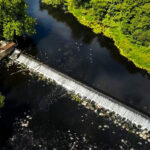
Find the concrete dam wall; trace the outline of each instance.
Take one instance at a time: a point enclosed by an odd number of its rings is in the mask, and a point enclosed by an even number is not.
[[[69,91],[73,91],[75,93],[73,94],[78,94],[82,97],[85,97],[90,100],[93,101],[99,106],[109,110],[112,112],[114,112],[123,118],[137,125],[140,125],[142,129],[148,129],[150,132],[150,118],[139,112],[125,105],[110,97],[87,86],[73,79],[66,75],[65,75],[58,71],[46,65],[45,65],[38,61],[24,54],[20,54],[19,55],[20,51],[16,49],[13,53],[9,58],[18,64],[24,65],[30,70],[31,70],[36,73],[42,74],[45,78],[53,80],[59,85],[60,85]]]

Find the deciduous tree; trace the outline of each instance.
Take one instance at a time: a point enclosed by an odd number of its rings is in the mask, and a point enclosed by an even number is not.
[[[23,0],[0,0],[0,37],[9,40],[13,40],[15,36],[21,36],[25,34],[30,35],[34,33],[35,33],[34,24],[35,26],[35,19],[32,18],[27,15],[27,5],[25,1]]]

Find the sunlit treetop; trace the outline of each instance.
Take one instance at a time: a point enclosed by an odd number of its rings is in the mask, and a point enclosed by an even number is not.
[[[14,36],[21,36],[25,34],[30,35],[34,34],[35,32],[34,26],[35,24],[35,20],[27,15],[27,5],[25,1],[23,0],[0,0],[0,38],[4,38],[8,40],[12,40],[16,37]]]

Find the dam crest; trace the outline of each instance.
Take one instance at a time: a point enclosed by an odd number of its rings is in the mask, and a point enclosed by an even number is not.
[[[125,105],[118,101],[113,98],[110,97],[80,82],[75,80],[72,78],[48,66],[43,64],[40,62],[32,58],[31,57],[21,53],[22,52],[16,49],[15,50],[9,57],[12,61],[18,64],[26,66],[28,69],[36,73],[41,74],[46,78],[54,81],[59,85],[66,89],[66,90],[75,93],[73,94],[78,94],[82,97],[81,98],[87,97],[86,98],[96,103],[99,107],[103,107],[103,108],[108,110],[112,112],[114,112],[122,118],[124,118],[134,124],[138,126],[141,126],[142,129],[146,129],[150,131],[150,119],[149,117],[134,109]]]

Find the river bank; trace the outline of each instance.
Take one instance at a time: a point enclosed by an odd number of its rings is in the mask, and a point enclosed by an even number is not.
[[[62,1],[54,2],[50,0],[43,0],[43,3],[47,5],[52,5],[55,7],[60,6],[60,5],[65,3],[66,11],[74,15],[80,23],[92,29],[94,33],[98,34],[102,34],[101,33],[110,38],[113,39],[114,43],[117,47],[119,50],[121,55],[125,57],[130,61],[134,63],[134,65],[140,68],[146,70],[149,74],[150,70],[150,58],[149,47],[150,46],[141,44],[138,40],[134,40],[132,39],[137,37],[132,37],[132,35],[124,34],[122,30],[122,22],[117,21],[113,18],[108,19],[107,17],[100,21],[98,20],[96,15],[94,16],[89,7],[92,7],[90,4],[90,6],[86,3],[85,5],[88,5],[86,9],[83,3],[83,6],[79,4],[79,6],[78,6],[71,1]],[[137,35],[143,37],[142,33],[137,33],[142,35]],[[116,15],[115,17],[117,18],[118,16]],[[128,26],[127,24],[127,26],[126,29]]]
[[[86,21],[86,16],[77,15],[79,14],[75,12],[77,11],[69,9],[69,12],[73,14],[78,20],[80,23],[89,27],[93,30],[94,33],[99,34],[103,33],[106,36],[112,39],[113,39],[114,43],[117,47],[120,52],[121,55],[125,57],[130,61],[132,61],[135,65],[135,66],[145,70],[149,73],[150,73],[150,53],[149,53],[147,48],[143,46],[138,47],[138,45],[132,44],[130,40],[130,38],[128,38],[124,35],[123,35],[121,31],[119,30],[116,31],[116,29],[105,27],[100,25],[100,24],[93,22]],[[148,53],[145,53],[146,52]]]

